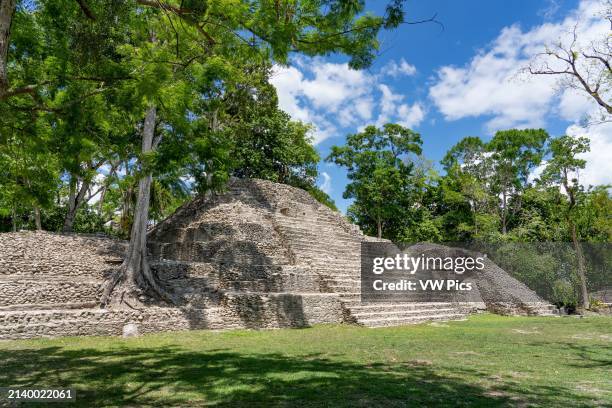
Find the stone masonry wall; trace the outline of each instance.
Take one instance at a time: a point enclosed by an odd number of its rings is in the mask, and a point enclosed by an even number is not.
[[[139,310],[127,308],[101,310],[98,305],[104,279],[121,263],[127,242],[96,236],[68,235],[34,232],[0,234],[0,339],[74,335],[119,335],[126,323],[136,323],[141,333],[170,330],[299,327],[320,323],[352,322],[372,327],[463,318],[471,309],[457,303],[418,303],[362,304],[360,298],[360,246],[362,241],[370,240],[338,213],[319,203],[304,190],[261,180],[239,180],[233,179],[225,193],[201,196],[185,204],[148,234],[151,267],[163,286],[177,297],[177,305],[152,304]],[[524,302],[538,302],[502,270],[492,266],[479,285],[479,289],[490,310],[508,312],[513,306],[518,314],[525,311]],[[506,285],[518,288],[507,296]],[[537,309],[529,309],[528,314],[538,313]],[[492,300],[498,298],[503,302],[498,304]]]

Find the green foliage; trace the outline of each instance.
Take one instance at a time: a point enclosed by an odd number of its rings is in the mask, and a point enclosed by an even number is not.
[[[107,233],[112,234],[113,232],[104,226],[106,220],[91,206],[85,205],[77,210],[73,231],[79,233]],[[66,214],[67,208],[62,205],[52,204],[41,210],[41,219],[42,229],[46,231],[57,232],[61,232]],[[18,212],[14,215],[17,217],[17,230],[34,230],[35,226],[34,217],[31,209],[20,207]],[[7,232],[11,231],[12,225],[11,215],[0,215],[0,232]]]
[[[0,131],[7,130],[0,144],[0,216],[18,215],[35,207],[45,208],[50,206],[54,197],[53,195],[59,185],[59,176],[58,157],[48,149],[48,129],[42,121],[37,122],[11,131],[6,128],[0,127]]]
[[[602,300],[594,298],[591,297],[589,303],[589,310],[597,312],[601,310],[605,310],[606,307],[607,309],[607,306]]]
[[[402,217],[402,213],[408,209],[415,188],[412,155],[421,153],[421,139],[419,134],[396,124],[386,124],[380,129],[373,126],[366,127],[363,132],[347,136],[346,146],[333,146],[330,154],[326,160],[347,168],[349,181],[344,194],[344,198],[354,198],[355,202],[349,209],[349,215],[365,230],[371,233],[375,231],[379,236],[392,237],[391,233],[382,229],[388,226],[396,219]]]
[[[224,114],[232,118],[224,132],[224,136],[229,142],[232,174],[237,177],[259,178],[306,188],[313,186],[317,175],[317,164],[320,157],[312,144],[310,133],[313,127],[300,122],[292,121],[287,113],[279,110],[275,88],[268,81],[271,74],[270,69],[265,67],[252,67],[252,88],[239,87],[226,97],[226,110]]]
[[[556,280],[553,284],[551,301],[559,307],[565,307],[571,311],[575,309],[578,304],[579,298],[575,290],[573,285],[567,281],[563,280]]]
[[[369,67],[377,52],[379,31],[397,27],[404,20],[403,0],[391,0],[381,16],[366,12],[364,1],[309,0],[276,2],[228,0],[209,2],[140,2],[47,0],[31,4],[19,2],[13,21],[7,60],[9,89],[29,88],[0,101],[0,116],[9,119],[0,123],[0,139],[7,148],[0,152],[1,191],[0,196],[0,215],[11,215],[15,220],[35,207],[46,207],[58,194],[67,206],[80,207],[97,191],[103,199],[96,209],[103,219],[118,221],[124,234],[131,225],[135,187],[141,175],[151,173],[154,177],[150,207],[153,220],[161,219],[188,197],[187,190],[199,192],[221,189],[231,174],[269,179],[305,188],[327,205],[334,206],[330,199],[314,186],[318,156],[308,136],[310,125],[294,122],[278,109],[275,91],[267,81],[272,63],[287,64],[292,53],[311,55],[345,54],[352,68]],[[156,141],[152,152],[141,152],[142,123],[146,107],[157,106]]]
[[[304,189],[309,192],[311,196],[313,196],[316,200],[325,205],[334,211],[338,211],[338,210],[334,202],[329,195],[315,186],[305,186]]]

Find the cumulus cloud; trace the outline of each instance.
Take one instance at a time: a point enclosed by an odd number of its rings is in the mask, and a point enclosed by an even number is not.
[[[398,63],[394,60],[391,61],[382,68],[381,72],[383,75],[387,75],[393,77],[406,76],[410,76],[415,75],[417,71],[415,66],[409,63],[402,57]]]
[[[486,124],[487,130],[493,132],[501,128],[518,127],[536,127],[543,126],[549,116],[554,115],[570,121],[578,120],[591,111],[594,103],[574,89],[561,90],[556,86],[558,78],[551,76],[534,76],[521,72],[547,45],[560,42],[566,43],[571,40],[571,32],[577,26],[577,34],[582,44],[587,44],[595,39],[603,38],[609,30],[609,24],[598,15],[602,3],[597,0],[583,0],[577,9],[561,21],[555,23],[549,22],[524,31],[517,25],[504,28],[496,39],[487,47],[479,52],[464,66],[444,66],[439,69],[433,85],[430,89],[430,97],[447,120],[455,120],[464,118],[485,116],[490,118]],[[546,61],[552,65],[554,61]]]
[[[578,40],[574,48],[579,49],[605,37],[609,31],[609,23],[601,18],[602,2],[598,0],[582,0],[576,9],[560,21],[543,23],[524,32],[517,24],[504,28],[493,42],[479,52],[464,66],[444,66],[439,69],[429,92],[432,101],[448,121],[472,117],[487,117],[486,130],[491,133],[501,129],[515,127],[545,127],[549,120],[555,118],[575,123],[567,127],[566,134],[574,136],[584,136],[590,139],[591,151],[582,157],[587,160],[587,167],[578,175],[582,185],[612,184],[612,162],[609,158],[612,147],[612,123],[595,124],[585,127],[579,125],[585,117],[598,117],[599,110],[592,98],[579,90],[559,86],[559,77],[547,75],[534,76],[520,71],[534,62],[557,69],[559,63],[546,57],[537,57],[548,45],[557,43],[570,44],[575,28]],[[532,179],[538,176],[541,168],[534,172]]]
[[[323,172],[322,171],[321,176],[323,180],[320,186],[320,189],[327,194],[331,194],[332,187],[331,184],[331,177],[327,172]]]
[[[610,157],[612,150],[612,123],[608,122],[584,127],[577,125],[572,125],[567,129],[566,134],[571,136],[578,137],[582,136],[587,137],[590,141],[590,151],[583,154],[581,158],[586,160],[586,168],[579,173],[579,180],[581,184],[586,186],[593,185],[612,184],[612,161]]]
[[[406,96],[393,93],[390,86],[383,83],[383,77],[366,71],[351,70],[346,63],[331,63],[318,58],[304,58],[296,61],[294,66],[286,67],[276,66],[270,82],[277,88],[280,107],[295,119],[314,124],[316,130],[314,136],[315,145],[332,136],[344,136],[347,129],[353,130],[369,123],[381,124],[391,121],[411,127],[418,126],[425,117],[425,111],[419,102],[408,103]],[[409,70],[408,66],[400,61],[396,69]]]
[[[380,113],[377,119],[376,124],[378,127],[394,120],[391,118],[396,118],[395,122],[403,126],[410,128],[418,126],[425,117],[425,113],[423,107],[418,103],[410,105],[404,102],[405,98],[403,95],[393,93],[393,92],[386,84],[380,84],[379,88],[381,92],[380,105]]]
[[[612,185],[612,162],[609,158],[612,151],[612,122],[607,122],[588,126],[570,125],[567,129],[565,133],[570,136],[575,137],[587,137],[590,141],[590,151],[578,156],[586,161],[585,169],[580,170],[577,174],[573,174],[572,177],[576,177],[583,186],[587,187],[590,185]],[[543,161],[540,166],[534,169],[528,178],[529,182],[533,182],[541,175],[547,164],[547,161]]]

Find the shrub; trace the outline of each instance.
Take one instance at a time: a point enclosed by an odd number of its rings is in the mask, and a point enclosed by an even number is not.
[[[559,307],[564,307],[570,312],[576,311],[575,310],[579,300],[577,295],[572,284],[564,280],[557,280],[553,283],[552,296],[552,300],[555,305]]]

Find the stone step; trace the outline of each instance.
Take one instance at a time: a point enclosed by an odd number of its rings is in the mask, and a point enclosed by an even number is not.
[[[361,267],[352,265],[339,266],[329,265],[318,265],[310,265],[311,268],[321,273],[328,274],[332,276],[337,276],[340,278],[345,278],[354,277],[354,279],[360,279],[361,271]]]
[[[246,241],[229,246],[223,246],[221,242],[215,241],[211,242],[151,243],[151,247],[159,244],[160,248],[152,250],[155,259],[170,259],[180,261],[191,261],[215,263],[235,264],[246,265],[276,265],[289,263],[289,260],[285,254],[285,249],[274,246],[253,246],[251,242]],[[276,255],[268,255],[272,253]]]
[[[54,284],[65,283],[69,283],[73,284],[77,282],[85,284],[98,284],[105,281],[104,277],[100,275],[100,277],[94,276],[62,276],[64,275],[36,274],[24,273],[22,274],[13,274],[4,276],[0,275],[0,284],[9,283],[17,283],[21,282],[34,284],[35,283],[41,284],[42,283]]]
[[[294,243],[300,243],[306,247],[310,246],[314,247],[319,246],[327,246],[334,247],[337,249],[341,249],[346,247],[353,248],[358,251],[361,249],[361,241],[345,235],[339,234],[334,231],[322,230],[316,230],[311,232],[307,232],[300,230],[290,229],[282,227],[278,229],[283,236],[289,238]]]
[[[103,279],[104,271],[111,270],[117,267],[121,261],[119,257],[117,260],[112,262],[99,262],[95,264],[83,264],[76,266],[67,261],[63,267],[59,267],[42,262],[38,263],[30,260],[24,260],[22,264],[2,264],[0,270],[0,281],[10,279],[33,279],[46,278],[95,279]]]
[[[351,276],[347,275],[348,276],[331,276],[324,278],[325,280],[338,285],[343,284],[350,285],[361,286],[361,280]]]
[[[347,279],[334,277],[328,278],[322,280],[331,286],[336,287],[348,288],[352,288],[353,292],[357,292],[361,290],[361,285],[359,280]]]
[[[530,315],[531,314],[539,316],[558,316],[558,312],[556,307],[553,305],[537,305],[539,306],[535,306],[529,307],[530,311]]]
[[[235,265],[231,266],[221,265],[206,262],[164,260],[151,262],[152,269],[163,279],[189,278],[204,278],[214,281],[242,281],[264,279],[289,280],[304,279],[326,283],[339,283],[346,282],[352,284],[359,284],[360,280],[358,271],[340,274],[334,270],[330,271],[320,267],[307,265]],[[343,268],[339,271],[346,272]]]
[[[338,293],[338,294],[354,292],[352,291],[356,290],[352,287],[345,287],[333,286],[329,286],[331,292],[332,291]]]
[[[367,327],[375,328],[376,327],[388,327],[422,323],[432,321],[441,321],[462,320],[466,318],[466,314],[462,313],[449,313],[447,314],[443,314],[431,316],[424,316],[404,317],[394,318],[372,319],[368,319],[358,320],[358,323]]]
[[[277,216],[276,219],[278,222],[310,224],[326,224],[335,226],[342,229],[347,228],[352,228],[353,224],[351,224],[345,219],[338,217],[335,215],[324,215],[320,213],[316,214],[310,214],[306,217]]]
[[[69,303],[37,304],[19,304],[7,306],[0,306],[0,312],[15,311],[35,311],[64,309],[68,310],[73,309],[84,309],[95,308],[99,307],[99,301],[94,302],[83,302]]]
[[[292,236],[298,238],[311,239],[314,237],[318,239],[324,239],[333,242],[338,242],[342,241],[358,243],[361,241],[357,235],[354,235],[336,227],[320,226],[313,226],[308,224],[300,225],[292,225],[285,223],[283,224],[278,224],[280,229],[283,234]]]
[[[333,289],[329,284],[323,281],[316,276],[310,275],[307,277],[303,276],[299,277],[273,276],[262,279],[240,280],[234,280],[218,278],[214,279],[198,278],[175,279],[167,281],[166,285],[175,288],[175,292],[179,292],[187,288],[192,292],[197,291],[205,291],[228,290],[242,292],[259,292],[263,293],[294,292],[298,293],[305,292],[313,292],[326,290],[331,292]]]
[[[396,311],[427,310],[447,309],[451,308],[457,310],[463,308],[455,303],[397,303],[363,304],[364,305],[358,304],[352,305],[344,303],[346,307],[350,309],[351,313],[370,313],[391,311],[390,312]]]
[[[309,260],[314,263],[318,263],[322,265],[329,263],[346,265],[350,265],[357,267],[361,265],[361,259],[360,254],[353,251],[348,251],[342,252],[333,250],[323,247],[315,249],[305,249],[293,246],[291,248],[296,258],[301,259]]]
[[[332,257],[335,262],[355,262],[360,264],[361,260],[360,254],[358,250],[351,250],[350,248],[338,249],[331,248],[325,245],[319,245],[306,248],[300,245],[292,244],[291,248],[297,256],[316,259],[317,256]]]
[[[441,308],[437,309],[427,309],[405,310],[381,311],[357,312],[351,309],[351,314],[356,317],[359,321],[366,320],[371,320],[377,318],[398,318],[402,317],[425,316],[434,316],[444,314],[462,313],[462,311],[455,308]]]
[[[258,236],[264,237],[273,233],[270,226],[255,222],[239,222],[232,225],[233,230],[229,230],[226,225],[223,225],[217,222],[208,222],[204,221],[185,225],[187,226],[176,227],[166,231],[163,237],[163,242],[168,243],[193,242],[212,242],[221,240],[253,238]]]
[[[358,251],[361,246],[360,241],[355,240],[342,236],[337,235],[334,231],[314,231],[310,233],[304,233],[299,231],[280,228],[279,230],[283,236],[289,238],[294,243],[303,243],[304,245],[323,246],[329,245],[339,247],[337,246],[355,247]]]
[[[128,323],[137,323],[142,332],[166,331],[196,328],[221,328],[222,325],[212,323],[220,320],[215,318],[215,312],[222,308],[210,309],[188,310],[176,308],[148,308],[144,311],[128,310],[108,310],[96,308],[94,309],[80,309],[68,310],[64,309],[5,312],[0,312],[0,339],[17,339],[39,337],[49,337],[87,335],[117,335],[121,334],[123,326]]]
[[[99,299],[102,280],[80,280],[72,279],[70,280],[66,279],[40,279],[36,280],[24,279],[0,280],[0,306],[7,306],[25,304],[43,304],[86,303],[97,302]]]
[[[372,303],[380,303],[393,302],[395,299],[395,303],[437,303],[441,302],[446,303],[455,301],[454,299],[450,299],[442,293],[440,294],[444,299],[439,299],[437,298],[429,300],[422,300],[418,301],[417,297],[420,295],[425,295],[434,296],[431,294],[417,292],[412,294],[410,298],[406,297],[406,294],[400,293],[396,295],[386,294],[384,300],[384,302],[379,300]],[[361,302],[361,291],[356,291],[352,293],[346,293],[342,294],[343,300],[348,301],[356,301]]]
[[[336,249],[354,248],[359,252],[361,248],[361,241],[350,239],[345,239],[337,236],[333,233],[325,236],[321,236],[320,232],[317,232],[317,237],[315,241],[311,235],[302,237],[294,231],[285,234],[297,238],[304,238],[302,239],[295,240],[295,243],[298,243],[306,248],[311,247],[315,247],[323,245]]]
[[[349,250],[359,255],[361,246],[359,242],[350,241],[338,239],[332,235],[322,239],[320,236],[297,236],[294,234],[284,234],[291,239],[292,247],[299,247],[305,249],[329,248],[330,250],[341,251],[343,252]]]

